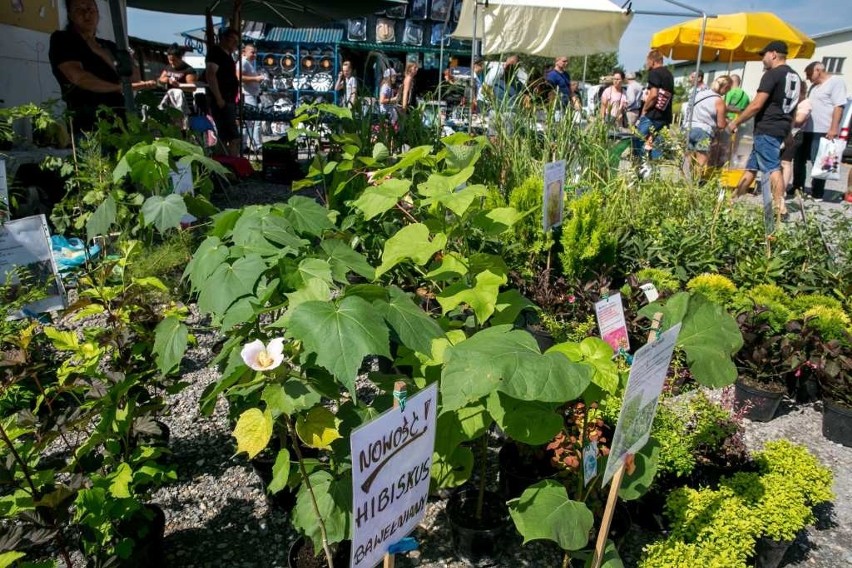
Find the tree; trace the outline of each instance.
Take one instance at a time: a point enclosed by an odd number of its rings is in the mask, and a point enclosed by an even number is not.
[[[586,66],[586,82],[594,84],[599,82],[602,76],[610,75],[615,69],[619,68],[617,52],[609,52],[589,55]],[[573,80],[582,81],[583,77],[584,62],[585,56],[574,56],[570,57],[568,69]]]

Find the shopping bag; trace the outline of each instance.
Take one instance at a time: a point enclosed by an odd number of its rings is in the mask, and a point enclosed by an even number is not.
[[[845,141],[838,139],[832,140],[822,137],[819,141],[819,145],[811,173],[811,178],[829,181],[834,181],[839,180],[839,169],[840,157],[845,146]]]

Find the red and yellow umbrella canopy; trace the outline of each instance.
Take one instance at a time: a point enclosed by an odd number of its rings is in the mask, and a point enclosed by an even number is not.
[[[788,59],[812,57],[816,45],[810,38],[795,27],[769,12],[744,12],[740,13],[719,15],[715,18],[708,18],[702,56],[702,61],[740,61],[759,60],[763,57],[758,53],[771,41],[777,40],[784,41],[788,46]],[[697,18],[662,30],[654,34],[651,43],[651,48],[661,51],[664,55],[676,60],[697,60],[702,24],[702,18]]]

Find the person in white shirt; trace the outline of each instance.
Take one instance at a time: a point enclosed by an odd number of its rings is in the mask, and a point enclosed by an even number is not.
[[[344,90],[344,96],[341,102],[341,106],[352,108],[354,106],[357,94],[357,80],[353,73],[351,61],[344,61],[341,68],[335,88],[335,91]]]
[[[803,138],[794,162],[793,187],[804,187],[807,160],[813,161],[816,157],[821,137],[833,140],[838,136],[840,119],[842,115],[847,96],[845,84],[843,80],[826,72],[824,65],[820,62],[812,62],[805,69],[806,79],[811,82],[808,99],[811,103],[811,112],[810,117],[803,127]],[[823,198],[825,180],[811,179],[811,196],[815,199]]]
[[[633,127],[638,120],[643,104],[643,87],[636,79],[635,73],[627,73],[626,78],[627,82],[625,88],[625,92],[627,103],[626,115],[628,127]]]
[[[255,46],[250,43],[246,43],[243,48],[241,62],[238,72],[241,76],[241,94],[244,105],[251,105],[258,108],[261,89],[260,83],[264,80],[264,76],[257,71],[255,66],[257,51]],[[262,147],[261,126],[261,121],[245,121],[245,127],[243,135],[243,146],[246,151],[256,153],[260,152]]]

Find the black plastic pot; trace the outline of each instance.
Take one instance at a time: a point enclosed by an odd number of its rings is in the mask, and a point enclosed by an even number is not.
[[[130,557],[120,561],[120,565],[124,568],[146,568],[165,565],[164,538],[166,519],[164,511],[156,504],[144,504],[144,508],[154,516],[149,519],[140,514],[123,521],[116,527],[121,534],[134,538],[133,550]],[[95,559],[90,559],[88,566],[97,565]],[[101,558],[101,562],[108,559]]]
[[[316,555],[314,553],[313,543],[303,536],[301,536],[292,543],[288,552],[288,568],[328,568],[328,564],[323,551]],[[346,568],[350,565],[349,563],[351,551],[351,541],[347,540],[337,544],[332,556],[335,568]]]
[[[844,406],[841,406],[826,400],[824,404],[822,430],[823,434],[827,439],[845,446],[852,447],[852,409]]]
[[[459,559],[470,565],[499,558],[501,552],[501,541],[504,540],[509,517],[507,508],[501,496],[493,492],[485,492],[481,519],[476,519],[476,510],[478,490],[469,487],[456,493],[448,500],[446,511],[450,524],[453,546]]]
[[[275,455],[261,454],[251,460],[251,465],[255,473],[261,481],[262,485],[262,489],[270,506],[283,512],[288,512],[292,510],[296,503],[296,492],[287,486],[275,494],[270,494],[267,487],[273,478],[273,467],[275,459]]]
[[[783,558],[791,543],[788,541],[778,541],[772,540],[762,537],[757,540],[755,547],[755,568],[776,568],[780,565]]]
[[[783,395],[783,391],[772,391],[744,384],[738,380],[735,384],[735,406],[738,410],[746,406],[745,416],[753,421],[763,422],[767,422],[773,419]]]
[[[522,456],[517,444],[509,442],[502,446],[498,455],[500,488],[505,500],[511,499],[520,496],[527,487],[551,476],[555,473],[546,455],[540,456]]]

